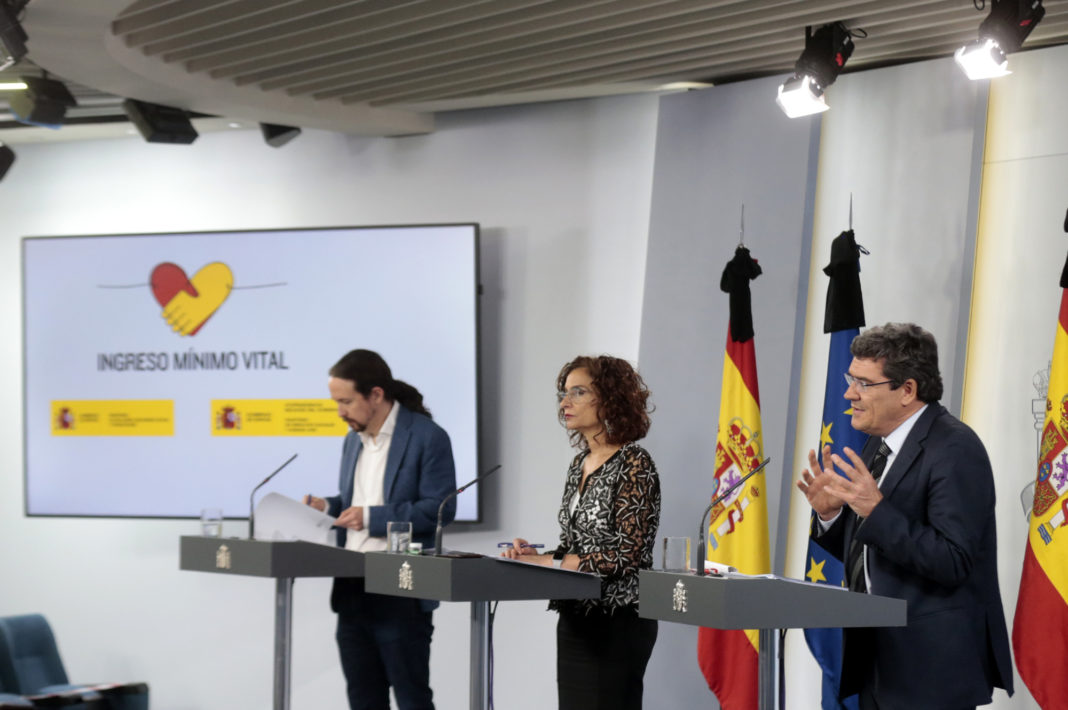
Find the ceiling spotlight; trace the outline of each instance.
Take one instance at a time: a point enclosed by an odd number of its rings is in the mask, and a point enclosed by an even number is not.
[[[27,89],[11,94],[8,101],[11,111],[17,121],[26,124],[58,129],[62,126],[67,109],[77,105],[75,98],[61,81],[46,78],[21,76],[21,81],[26,84]]]
[[[1018,50],[1045,13],[1041,0],[992,0],[991,13],[979,26],[978,39],[958,49],[954,54],[955,61],[971,80],[994,78],[1012,73],[1007,69],[1007,54]]]
[[[8,6],[7,2],[0,2],[0,70],[6,69],[21,59],[27,53],[26,42],[29,38],[16,17],[16,11]]]
[[[154,143],[191,144],[197,139],[198,134],[191,122],[188,114],[185,110],[126,98],[123,103],[123,108],[129,118],[147,142]]]
[[[829,108],[824,99],[824,90],[834,82],[852,53],[854,48],[851,32],[841,21],[822,26],[813,33],[810,25],[805,28],[805,48],[795,65],[795,74],[779,87],[776,102],[788,117],[793,118],[825,111]]]
[[[282,146],[298,136],[301,132],[301,128],[276,124],[261,123],[260,126],[263,137],[265,141],[269,146],[277,148]]]

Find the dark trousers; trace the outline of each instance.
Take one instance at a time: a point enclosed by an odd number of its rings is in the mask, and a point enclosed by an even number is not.
[[[641,710],[644,672],[656,640],[658,630],[657,621],[638,617],[636,608],[617,609],[615,614],[595,613],[584,615],[580,612],[561,611],[557,628],[557,683],[560,710]]]
[[[432,613],[423,611],[418,600],[365,593],[362,588],[362,579],[345,580],[337,579],[331,601],[338,614],[336,637],[343,671],[346,681],[349,704],[352,710],[390,710],[389,690],[392,686],[399,710],[434,710],[429,679],[429,661],[431,637],[433,632]],[[339,586],[337,582],[353,582]]]
[[[861,691],[859,695],[859,710],[880,710],[880,706],[871,687],[866,685]],[[958,709],[961,710],[975,710],[975,706],[969,706],[971,707]]]

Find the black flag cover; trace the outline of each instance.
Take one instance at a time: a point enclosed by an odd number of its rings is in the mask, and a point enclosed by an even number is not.
[[[854,232],[850,229],[843,232],[831,242],[831,261],[823,270],[830,280],[827,292],[824,328],[824,334],[851,328],[859,328],[865,325],[863,301],[859,275],[859,248],[855,241]]]
[[[729,294],[730,337],[735,342],[743,342],[752,338],[754,333],[749,282],[763,273],[761,268],[751,256],[749,250],[743,246],[738,246],[733,257],[725,267],[721,278],[720,289]]]

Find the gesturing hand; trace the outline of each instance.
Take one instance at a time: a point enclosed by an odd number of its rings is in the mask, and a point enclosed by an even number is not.
[[[801,478],[796,485],[805,495],[810,505],[822,519],[828,520],[834,517],[839,513],[845,502],[830,486],[837,479],[841,478],[834,471],[830,446],[824,446],[822,452],[822,466],[814,450],[809,450],[809,468],[802,471]]]
[[[833,480],[828,481],[825,486],[827,492],[845,502],[857,515],[867,518],[883,497],[874,478],[860,456],[847,446],[843,449],[848,461],[837,455],[832,455],[833,462],[845,475],[845,477],[835,475]]]

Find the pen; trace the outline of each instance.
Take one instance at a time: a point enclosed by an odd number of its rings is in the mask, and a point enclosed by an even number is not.
[[[521,547],[526,548],[530,548],[537,549],[544,548],[544,544],[538,543],[529,543],[521,545]],[[500,548],[504,548],[513,547],[513,543],[509,541],[499,542],[497,546]]]

